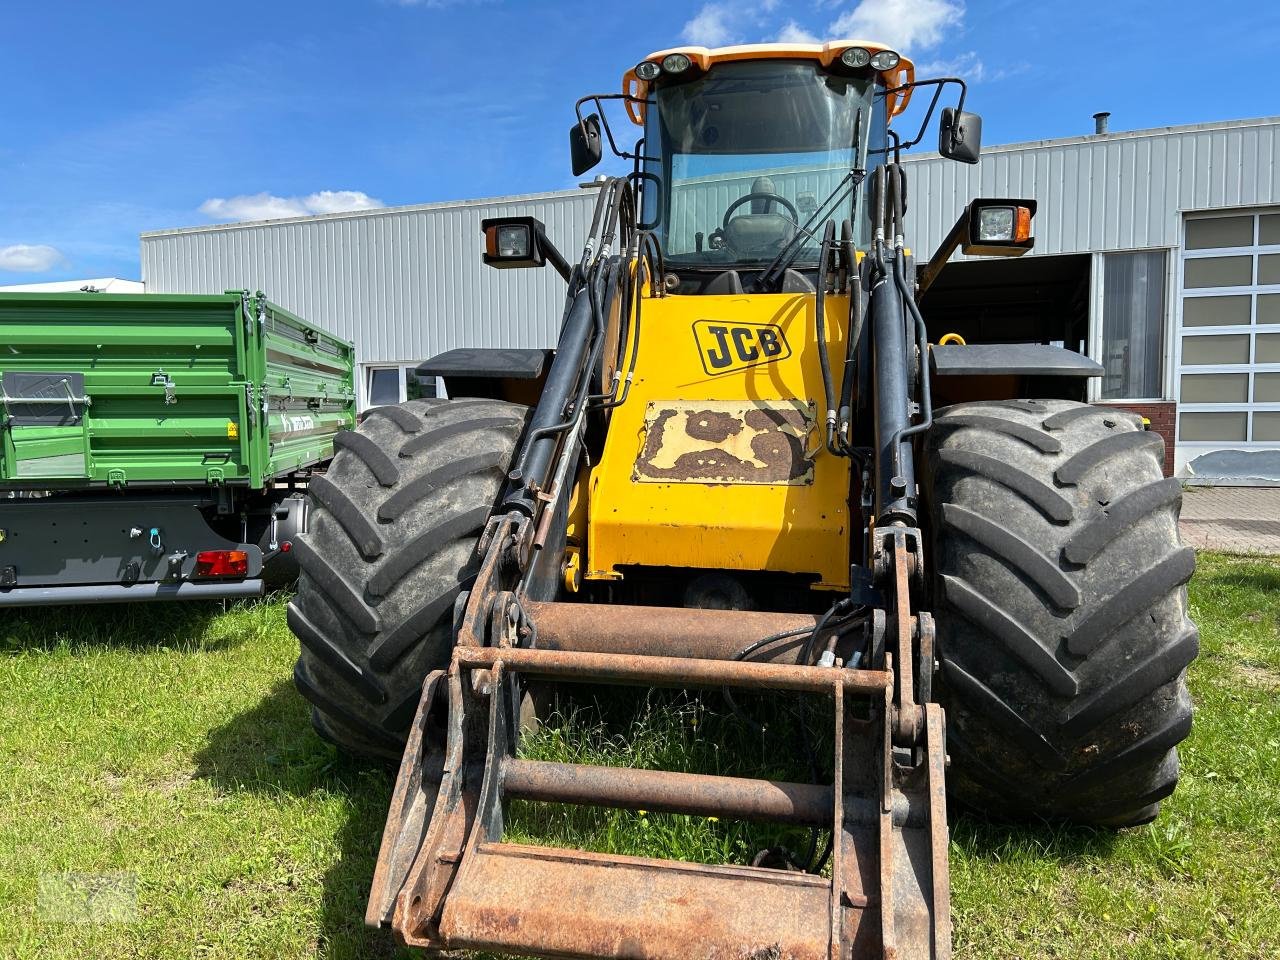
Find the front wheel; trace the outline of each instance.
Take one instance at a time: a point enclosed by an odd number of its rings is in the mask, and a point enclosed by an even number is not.
[[[1152,820],[1177,783],[1177,746],[1190,732],[1192,712],[1184,675],[1198,648],[1198,632],[1187,616],[1186,584],[1194,569],[1194,551],[1179,540],[1180,484],[1162,476],[1163,440],[1126,411],[1055,400],[1016,400],[956,405],[939,412],[926,446],[927,505],[931,528],[940,697],[948,712],[949,781],[957,800],[1008,817],[1048,816],[1095,824],[1130,825]]]
[[[337,453],[326,474],[311,480],[309,528],[293,547],[302,572],[286,617],[302,648],[294,673],[296,687],[312,705],[313,723],[319,734],[350,753],[398,760],[428,672],[448,666],[453,643],[452,612],[457,595],[470,584],[479,565],[476,542],[494,506],[524,426],[528,408],[494,400],[420,400],[370,410],[357,430],[337,435]]]

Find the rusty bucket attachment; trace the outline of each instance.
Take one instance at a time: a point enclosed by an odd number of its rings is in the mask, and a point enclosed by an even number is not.
[[[435,672],[427,680],[398,777],[373,884],[366,922],[391,927],[405,944],[436,950],[476,949],[560,957],[692,958],[948,958],[950,954],[943,718],[940,707],[925,705],[918,744],[894,746],[894,680],[891,671],[732,661],[724,651],[773,622],[805,619],[764,614],[530,603],[528,612],[544,641],[561,649],[459,646],[447,674]],[[786,690],[834,700],[834,783],[819,785],[516,759],[516,675],[544,680],[660,686]],[[514,799],[647,810],[808,825],[832,830],[831,877],[749,866],[704,865],[503,842],[505,801]],[[655,634],[684,656],[646,656],[633,653],[640,630],[652,642]],[[720,626],[704,634],[689,627],[704,617]]]

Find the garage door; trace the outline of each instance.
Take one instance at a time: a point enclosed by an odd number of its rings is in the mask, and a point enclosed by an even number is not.
[[[1181,256],[1176,467],[1180,474],[1242,482],[1257,479],[1280,480],[1280,210],[1254,213],[1187,217]]]

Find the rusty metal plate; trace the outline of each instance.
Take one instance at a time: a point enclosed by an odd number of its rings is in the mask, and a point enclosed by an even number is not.
[[[505,843],[481,843],[459,875],[442,916],[441,929],[450,950],[466,949],[558,957],[626,958],[630,960],[829,960],[833,955],[830,924],[825,915],[830,886],[824,877],[747,867],[714,866]],[[863,911],[852,911],[856,925]]]
[[[656,401],[648,403],[644,425],[644,442],[635,464],[634,479],[643,482],[750,485],[812,485],[817,442],[811,442],[817,413],[813,402],[782,400],[763,401]]]

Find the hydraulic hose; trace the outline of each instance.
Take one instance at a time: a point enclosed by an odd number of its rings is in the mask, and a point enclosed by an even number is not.
[[[914,297],[910,293],[905,273],[905,263],[903,257],[898,257],[895,262],[894,274],[897,287],[914,321],[918,354],[922,420],[916,424],[902,429],[897,436],[899,441],[924,432],[931,428],[933,421],[933,415],[931,399],[931,386],[928,367],[928,344],[926,324]],[[895,450],[899,450],[899,445],[895,445]]]
[[[590,233],[580,261],[571,274],[569,296],[554,359],[522,444],[503,499],[504,506],[533,516],[537,511],[536,494],[544,490],[560,443],[558,438],[576,422],[576,415],[590,393],[591,373],[603,349],[604,318],[601,303],[603,288],[607,288],[622,258],[609,256],[615,234],[620,227],[627,242],[633,212],[631,187],[624,179],[614,179],[604,186],[597,200]]]
[[[836,394],[832,374],[828,347],[826,337],[825,308],[827,277],[831,248],[834,241],[835,226],[833,221],[827,220],[820,243],[815,310],[816,337],[825,399],[825,431],[827,449],[834,455],[841,456],[843,451],[836,445],[835,439],[837,423]]]

